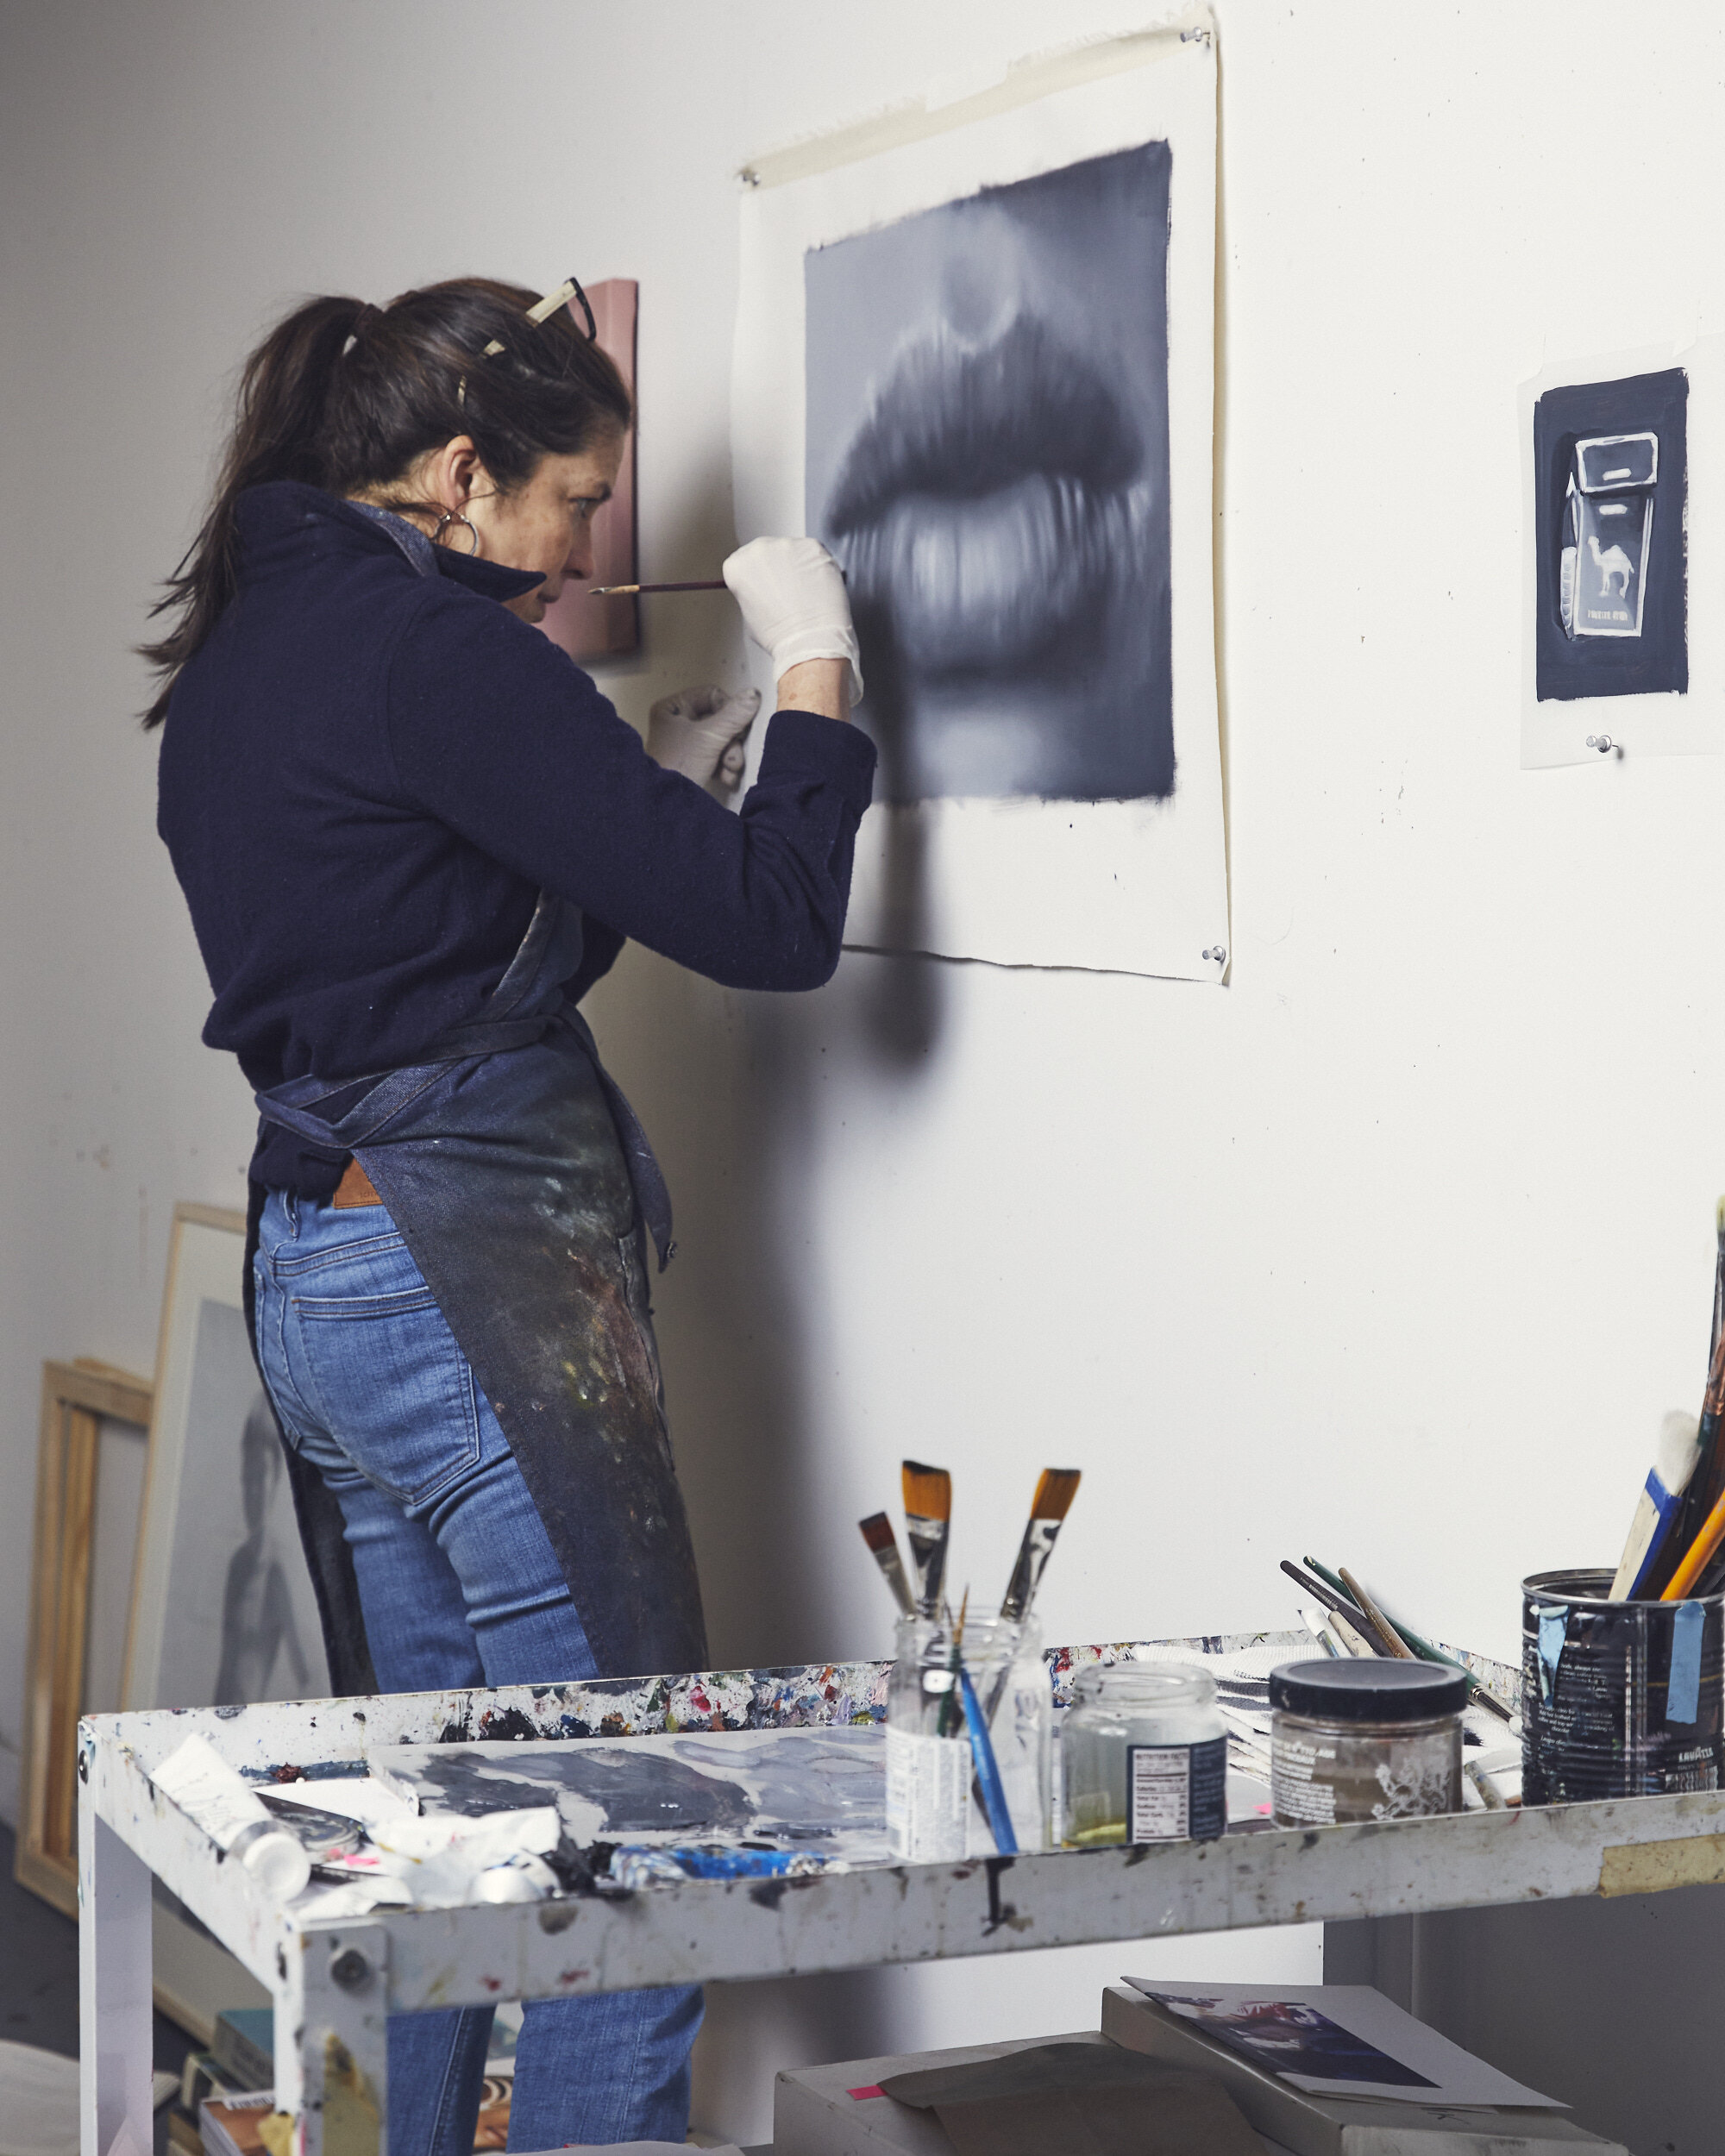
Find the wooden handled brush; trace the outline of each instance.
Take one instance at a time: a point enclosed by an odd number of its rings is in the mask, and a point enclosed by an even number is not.
[[[951,1501],[951,1481],[950,1472],[907,1459],[902,1463],[902,1486],[907,1537],[916,1577],[916,1602],[924,1617],[933,1617],[939,1608],[950,1532]]]
[[[904,1614],[914,1614],[917,1608],[901,1561],[893,1526],[888,1514],[882,1511],[859,1522],[860,1530]]]
[[[1081,1470],[1044,1470],[1040,1476],[1029,1520],[1007,1589],[1000,1608],[1002,1619],[1021,1620],[1028,1612],[1055,1540],[1076,1493],[1081,1478]]]

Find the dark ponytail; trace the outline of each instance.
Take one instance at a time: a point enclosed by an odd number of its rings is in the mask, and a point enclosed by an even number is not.
[[[237,498],[247,489],[273,480],[297,480],[341,495],[377,492],[399,483],[418,457],[462,433],[471,436],[489,475],[504,493],[526,482],[546,454],[578,454],[605,431],[629,424],[631,401],[613,363],[562,308],[540,326],[525,319],[538,294],[493,280],[462,278],[404,294],[382,311],[348,298],[317,298],[285,317],[245,363],[234,425],[209,513],[152,613],[178,615],[170,633],[140,649],[163,677],[143,724],[153,728],[164,719],[177,674],[209,636],[236,587]],[[404,509],[423,506],[404,498],[390,505]]]

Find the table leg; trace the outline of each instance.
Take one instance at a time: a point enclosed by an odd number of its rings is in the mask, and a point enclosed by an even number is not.
[[[148,2156],[153,2146],[152,2078],[153,2032],[151,1879],[147,1867],[97,1815],[81,1783],[79,1815],[80,2156]]]
[[[275,2015],[278,2105],[298,2115],[297,2156],[387,2156],[387,1937],[382,1932],[361,1926],[336,1936],[320,1933],[287,1948],[286,1984],[277,1995]]]

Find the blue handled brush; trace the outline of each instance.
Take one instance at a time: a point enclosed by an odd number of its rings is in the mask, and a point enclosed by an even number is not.
[[[1015,1855],[1018,1846],[988,1728],[968,1669],[960,1660],[957,1673],[978,1788],[998,1854]]]

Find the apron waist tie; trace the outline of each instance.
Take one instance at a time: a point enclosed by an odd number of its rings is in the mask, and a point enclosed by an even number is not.
[[[370,1091],[333,1125],[319,1115],[311,1104],[335,1090],[313,1076],[291,1081],[255,1096],[261,1115],[317,1144],[337,1144],[352,1152],[376,1138],[380,1131],[453,1064],[532,1044],[557,1023],[570,1030],[588,1057],[610,1110],[643,1223],[652,1239],[661,1273],[674,1253],[672,1207],[668,1185],[643,1127],[622,1089],[605,1068],[590,1026],[573,1006],[560,1010],[537,1018],[482,1022],[459,1030],[432,1047],[423,1064],[374,1075]],[[336,1201],[355,1206],[380,1201],[367,1176],[363,1188],[373,1195],[350,1194]],[[338,1090],[348,1091],[361,1080],[347,1081]]]

